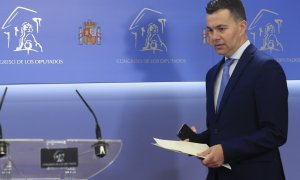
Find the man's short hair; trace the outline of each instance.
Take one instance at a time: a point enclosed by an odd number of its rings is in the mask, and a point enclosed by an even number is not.
[[[208,14],[212,14],[218,10],[221,9],[228,9],[235,19],[236,20],[246,20],[246,15],[244,7],[242,2],[240,1],[242,0],[210,0],[212,1],[208,2],[206,9],[206,13]]]

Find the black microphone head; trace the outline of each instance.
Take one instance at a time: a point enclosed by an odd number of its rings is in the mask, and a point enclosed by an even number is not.
[[[97,121],[96,122],[96,131],[95,129],[96,133],[96,138],[98,139],[102,139],[101,130],[99,125]]]
[[[95,154],[98,158],[101,158],[107,155],[108,151],[108,144],[105,142],[101,140],[98,141],[98,142],[93,145],[94,146]]]
[[[0,158],[5,157],[7,154],[7,143],[4,141],[0,141]]]

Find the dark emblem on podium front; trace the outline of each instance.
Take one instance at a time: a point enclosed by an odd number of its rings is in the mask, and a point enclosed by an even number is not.
[[[59,148],[51,149],[43,148],[45,149],[41,149],[41,167],[44,168],[55,167],[53,168],[66,167],[77,167],[78,165],[78,149],[76,148]]]

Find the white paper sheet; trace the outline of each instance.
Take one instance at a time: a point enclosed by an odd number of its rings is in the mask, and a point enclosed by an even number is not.
[[[202,152],[208,149],[210,147],[206,144],[203,144],[191,142],[183,141],[166,140],[155,138],[154,139],[156,143],[152,143],[155,145],[162,148],[173,151],[181,153],[189,154],[190,155],[197,156],[198,158],[197,154]],[[228,164],[223,164],[222,166],[227,168],[231,170],[231,166]],[[203,158],[205,158],[204,156]]]

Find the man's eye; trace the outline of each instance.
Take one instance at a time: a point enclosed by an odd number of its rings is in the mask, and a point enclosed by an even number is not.
[[[217,29],[219,32],[224,32],[226,29],[227,28],[221,27]]]
[[[205,31],[211,33],[212,31],[212,29],[208,29]]]

